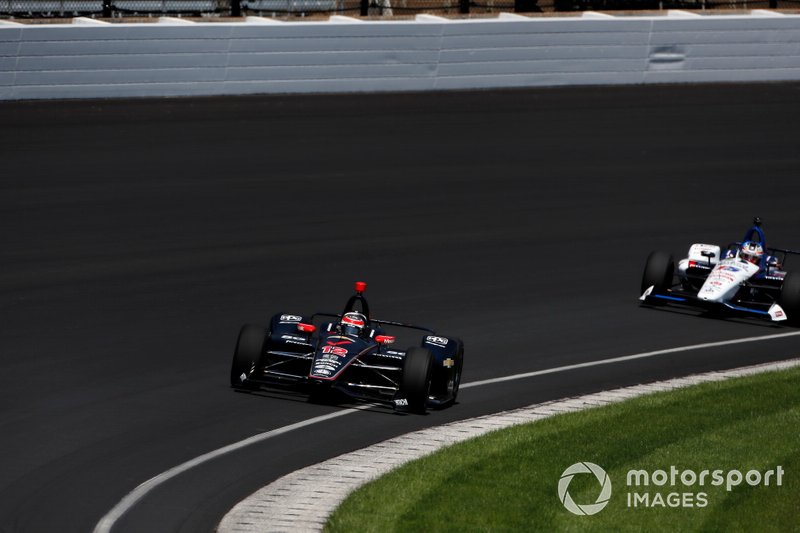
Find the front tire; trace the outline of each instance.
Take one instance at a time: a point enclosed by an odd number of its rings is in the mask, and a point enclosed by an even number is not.
[[[641,284],[640,294],[644,293],[649,287],[653,286],[655,292],[664,292],[671,288],[675,269],[674,260],[672,255],[666,252],[660,251],[653,251],[648,257],[646,263]]]
[[[249,377],[253,372],[261,357],[266,341],[266,333],[263,327],[248,324],[243,326],[240,331],[233,357],[230,378],[231,386],[236,388],[249,389],[257,389],[258,386],[248,382],[248,379],[242,379],[242,375]]]
[[[429,350],[419,347],[412,347],[407,351],[403,369],[401,391],[408,401],[410,411],[421,414],[426,413],[431,384],[433,364],[434,359],[432,354]]]
[[[787,323],[792,326],[796,327],[800,326],[800,276],[794,273],[788,273],[783,282],[778,302],[785,312],[787,317]]]

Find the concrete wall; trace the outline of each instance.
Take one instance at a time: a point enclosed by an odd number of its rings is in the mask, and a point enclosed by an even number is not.
[[[684,82],[800,80],[800,16],[784,16],[758,11],[750,15],[694,16],[680,11],[659,17],[613,17],[593,14],[580,18],[526,18],[508,14],[494,20],[449,20],[423,15],[412,21],[364,22],[337,16],[326,22],[277,22],[255,18],[239,23],[193,23],[163,18],[159,23],[105,24],[79,19],[68,25],[20,25],[0,21],[0,99],[199,95],[266,93],[423,90],[597,84],[627,84]]]

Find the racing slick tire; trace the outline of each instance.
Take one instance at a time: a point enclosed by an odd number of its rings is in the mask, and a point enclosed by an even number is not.
[[[248,324],[241,327],[233,357],[230,378],[232,387],[251,390],[259,388],[257,384],[249,383],[241,379],[242,374],[249,375],[253,369],[258,363],[262,354],[267,336],[264,328],[254,325]]]
[[[427,412],[427,404],[431,386],[433,363],[433,355],[429,350],[421,347],[412,347],[407,352],[404,363],[401,387],[401,391],[408,400],[409,410],[416,413],[423,414]]]
[[[673,256],[667,252],[659,251],[654,251],[648,256],[642,278],[640,294],[644,293],[652,285],[655,292],[664,292],[672,287],[672,283],[675,267]]]
[[[781,307],[785,311],[788,324],[795,327],[800,326],[800,275],[793,273],[788,273],[783,282],[778,302]]]

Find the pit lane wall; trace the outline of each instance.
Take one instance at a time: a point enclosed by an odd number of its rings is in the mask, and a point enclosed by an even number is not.
[[[589,12],[580,17],[526,17],[506,13],[495,19],[447,19],[420,14],[414,20],[364,21],[337,16],[323,22],[279,22],[251,16],[241,22],[196,23],[175,19],[160,19],[154,23],[107,23],[75,18],[71,24],[20,24],[0,20],[0,100],[58,98],[143,97],[269,93],[359,92],[611,84],[734,82],[800,80],[800,16],[756,10],[748,14],[710,15],[673,11],[657,16],[612,16]]]

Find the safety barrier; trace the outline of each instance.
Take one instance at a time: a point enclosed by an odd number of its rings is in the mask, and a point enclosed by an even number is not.
[[[283,23],[250,16],[243,22],[196,23],[163,17],[158,23],[103,23],[90,19],[74,19],[72,24],[18,24],[0,21],[0,99],[75,98],[373,91],[397,91],[603,84],[677,83],[800,80],[800,16],[757,11],[747,15],[701,15],[685,12],[669,12],[668,16],[629,17],[587,13],[580,17],[529,17],[502,13],[498,19],[448,19],[418,14],[415,19],[368,22],[336,16],[327,21]]]
[[[0,0],[0,18],[9,17],[38,18],[84,16],[111,18],[151,16],[156,15],[213,16],[227,16],[238,17],[244,15],[303,17],[315,14],[373,16],[409,15],[426,13],[438,15],[457,14],[481,14],[507,12],[528,13],[590,11],[631,11],[677,9],[716,10],[722,11],[756,9],[800,9],[800,0]]]

